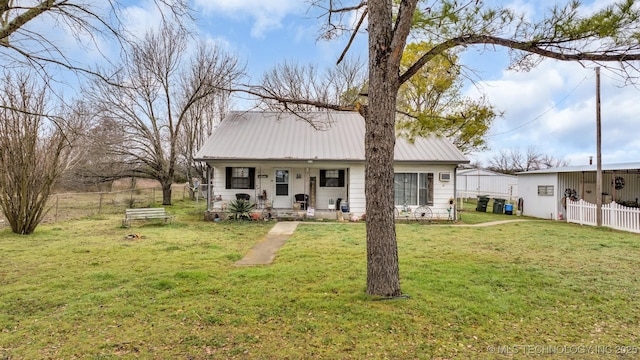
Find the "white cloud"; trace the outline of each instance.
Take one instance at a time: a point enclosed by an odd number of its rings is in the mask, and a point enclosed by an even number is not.
[[[470,89],[466,95],[475,97],[485,93],[491,103],[505,112],[504,118],[496,120],[490,132],[489,143],[492,151],[476,155],[475,159],[487,165],[494,154],[502,149],[525,150],[532,145],[540,152],[578,164],[585,164],[590,156],[595,156],[596,128],[596,90],[595,71],[571,62],[546,61],[528,73],[503,72],[496,79],[479,83],[480,89]],[[639,89],[634,87],[620,87],[622,81],[603,68],[601,82],[602,147],[604,162],[625,162],[636,161],[640,152],[640,140],[637,135],[640,112]]]
[[[244,15],[252,18],[254,22],[251,31],[251,37],[262,38],[266,32],[282,27],[281,21],[288,15],[292,13],[302,14],[304,2],[293,0],[280,0],[276,1],[254,0],[195,0],[195,5],[206,13],[213,12],[220,12],[230,17],[239,18]]]
[[[129,32],[138,38],[142,38],[144,34],[160,25],[163,17],[162,16],[161,9],[152,1],[146,0],[138,3],[138,5],[129,6],[123,9],[123,17],[124,25]]]

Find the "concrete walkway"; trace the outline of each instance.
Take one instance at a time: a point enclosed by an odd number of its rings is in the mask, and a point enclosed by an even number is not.
[[[283,221],[276,223],[263,240],[252,247],[244,257],[235,263],[236,266],[245,266],[268,265],[272,263],[278,250],[283,246],[286,241],[294,232],[300,222],[296,221]],[[506,220],[483,223],[476,224],[458,225],[452,224],[449,226],[482,227],[500,225],[508,223],[527,221],[526,219]],[[316,224],[323,224],[330,225],[336,223],[313,223]],[[438,225],[442,227],[447,225]]]
[[[516,220],[505,220],[489,222],[484,223],[472,224],[465,224],[455,225],[453,226],[474,227],[485,227],[489,226],[500,225],[509,223],[522,222],[531,221],[527,219],[518,219]]]
[[[294,221],[284,221],[280,222],[277,222],[261,242],[257,243],[243,258],[235,263],[236,266],[244,266],[267,265],[272,263],[278,250],[294,232],[300,222]]]

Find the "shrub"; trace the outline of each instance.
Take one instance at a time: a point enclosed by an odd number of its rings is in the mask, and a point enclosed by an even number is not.
[[[254,204],[249,201],[241,199],[230,201],[228,205],[227,210],[230,214],[231,218],[236,220],[243,219],[250,219],[251,211],[255,208],[255,204]]]

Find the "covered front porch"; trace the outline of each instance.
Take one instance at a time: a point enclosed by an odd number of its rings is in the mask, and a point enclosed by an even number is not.
[[[236,163],[210,164],[207,178],[200,191],[207,201],[207,212],[221,215],[227,208],[230,202],[240,199],[246,200],[255,205],[254,212],[261,214],[268,210],[278,213],[278,217],[303,218],[319,218],[336,219],[336,210],[340,210],[341,206],[350,206],[347,212],[351,212],[350,196],[353,184],[351,177],[353,167],[348,167],[343,164],[319,163],[309,161],[303,162],[261,164],[240,164]]]

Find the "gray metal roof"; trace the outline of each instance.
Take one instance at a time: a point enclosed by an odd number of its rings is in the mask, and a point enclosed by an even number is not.
[[[284,159],[299,160],[323,160],[364,161],[365,157],[364,142],[365,126],[363,118],[356,112],[321,112],[304,114],[313,118],[318,129],[291,113],[268,112],[231,112],[220,124],[196,155],[196,160],[280,160]],[[447,138],[432,136],[428,138],[417,138],[413,144],[402,138],[397,138],[395,150],[395,161],[415,162],[466,163],[470,162]]]
[[[503,177],[516,178],[516,176],[514,175],[500,173],[485,169],[472,168],[470,169],[458,170],[456,174],[459,176],[499,176]]]
[[[591,165],[570,166],[564,167],[552,168],[522,172],[517,173],[517,175],[539,174],[552,173],[582,172],[595,172],[597,169],[595,164]],[[614,171],[636,171],[640,170],[640,162],[633,162],[631,163],[603,164],[602,165],[602,170],[611,172]]]

